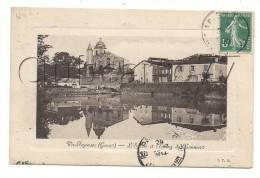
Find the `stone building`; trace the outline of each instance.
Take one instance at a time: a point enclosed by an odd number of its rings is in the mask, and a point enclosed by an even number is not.
[[[175,82],[199,82],[207,78],[208,81],[218,81],[226,77],[227,75],[227,57],[225,56],[211,55],[202,55],[197,54],[180,60],[173,60],[169,62],[172,64],[172,81]]]
[[[148,60],[144,60],[135,66],[134,71],[134,80],[139,83],[152,83],[175,82],[200,82],[205,79],[209,81],[219,81],[225,79],[227,76],[227,56],[209,55],[197,54],[183,59],[177,60],[171,60],[164,58],[149,58]]]
[[[107,48],[105,44],[102,40],[101,37],[94,47],[93,49],[91,43],[90,45],[90,42],[86,51],[86,63],[88,66],[92,66],[94,69],[98,70],[100,67],[105,68],[110,68],[116,70],[122,70],[126,63],[127,63],[125,59],[107,50]]]
[[[168,61],[167,59],[157,58],[150,58],[147,60],[142,61],[134,67],[134,80],[139,83],[155,83],[170,82],[172,78],[172,69],[170,64],[166,62]]]

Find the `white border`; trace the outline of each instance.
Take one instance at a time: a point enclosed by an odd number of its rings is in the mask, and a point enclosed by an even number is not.
[[[182,168],[178,169],[166,168],[142,168],[120,167],[112,167],[108,166],[104,167],[98,167],[90,166],[86,167],[70,166],[12,166],[8,165],[9,146],[9,89],[10,67],[10,7],[14,6],[29,7],[48,7],[81,8],[109,8],[132,9],[160,9],[183,10],[244,10],[255,11],[255,67],[255,76],[260,76],[259,63],[260,58],[259,53],[260,49],[259,49],[257,37],[260,35],[259,26],[259,11],[256,10],[260,3],[258,0],[233,0],[229,1],[225,0],[183,0],[179,1],[169,0],[161,0],[157,1],[147,0],[109,0],[90,1],[88,0],[4,0],[0,2],[0,56],[1,62],[0,77],[1,85],[0,100],[1,108],[0,117],[1,121],[0,136],[0,176],[5,178],[12,177],[12,178],[19,177],[19,178],[26,177],[28,178],[37,176],[38,178],[45,177],[82,177],[93,176],[134,177],[169,177],[173,176],[184,177],[219,177],[257,177],[260,171],[260,165],[259,160],[260,154],[259,137],[260,123],[259,121],[260,111],[257,107],[260,105],[259,101],[260,91],[259,79],[255,77],[255,90],[254,137],[254,168],[246,170],[241,169],[197,168]]]

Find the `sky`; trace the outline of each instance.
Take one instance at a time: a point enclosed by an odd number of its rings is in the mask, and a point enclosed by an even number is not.
[[[63,36],[55,35],[51,35],[45,39],[45,43],[54,46],[45,53],[52,58],[56,52],[60,52],[62,51],[67,52],[75,56],[85,55],[89,42],[94,47],[96,43],[99,39],[101,37],[103,42],[106,44],[107,50],[117,55],[125,58],[131,63],[135,64],[150,57],[156,57],[172,59],[180,59],[194,54],[201,53],[212,53],[212,51],[205,45],[200,37],[163,37],[150,37],[130,36],[81,36],[69,35]]]

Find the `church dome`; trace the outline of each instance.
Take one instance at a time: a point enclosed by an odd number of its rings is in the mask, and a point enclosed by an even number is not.
[[[99,48],[100,49],[106,49],[106,45],[105,44],[102,40],[102,39],[101,37],[97,43],[96,42],[95,49]]]

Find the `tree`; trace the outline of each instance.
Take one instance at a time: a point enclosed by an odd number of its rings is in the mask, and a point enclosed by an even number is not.
[[[46,38],[50,35],[38,35],[37,40],[37,55],[38,63],[42,64],[43,63],[47,60],[49,60],[49,57],[46,55],[45,54],[46,50],[47,52],[49,48],[52,48],[52,46],[47,44],[45,44],[45,38]]]
[[[53,58],[53,61],[57,64],[59,64],[67,66],[72,64],[72,56],[69,56],[71,55],[67,52],[59,52],[55,53],[55,54]]]

